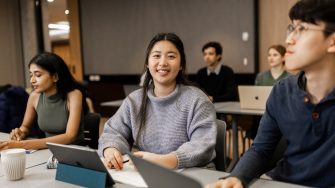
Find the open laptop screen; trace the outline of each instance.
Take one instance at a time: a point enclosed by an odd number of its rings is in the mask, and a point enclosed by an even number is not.
[[[240,101],[241,109],[250,109],[265,110],[266,103],[269,96],[271,92],[272,88],[272,86],[249,86],[239,85],[238,88],[239,97]]]

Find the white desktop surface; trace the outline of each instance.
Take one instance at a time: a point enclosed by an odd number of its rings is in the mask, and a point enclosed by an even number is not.
[[[13,188],[21,187],[28,188],[40,188],[44,187],[51,188],[70,188],[81,187],[76,185],[75,185],[55,180],[56,170],[54,169],[46,169],[44,165],[40,165],[32,168],[26,169],[25,175],[23,179],[15,181],[9,181],[4,177],[0,177],[0,187]],[[204,185],[217,181],[219,177],[221,177],[228,174],[221,172],[198,168],[191,168],[183,171],[182,173],[197,180]],[[290,188],[295,188],[304,187],[297,185],[280,182],[266,180],[260,179],[255,180],[250,186],[252,188],[265,188],[269,187],[274,188],[283,188],[281,187]],[[112,187],[121,188],[135,188],[129,185],[117,183]]]
[[[116,107],[120,107],[122,105],[123,99],[119,99],[121,100],[108,101],[100,103],[101,106]]]
[[[218,102],[214,103],[214,105],[217,113],[233,114],[240,115],[263,115],[265,110],[255,109],[242,109],[240,106],[240,102]]]
[[[51,152],[47,149],[39,150],[31,154],[27,154],[27,161],[25,174],[24,178],[20,180],[12,181],[7,180],[4,175],[0,176],[0,187],[13,188],[21,187],[28,188],[40,188],[44,187],[53,188],[59,187],[61,188],[80,187],[75,185],[55,180],[56,170],[54,169],[47,169],[45,163],[51,155]],[[204,185],[211,183],[215,181],[220,177],[227,175],[227,173],[218,171],[214,171],[200,168],[190,168],[182,171],[182,173],[193,178],[197,180]],[[301,186],[279,182],[259,179],[258,179],[252,183],[250,187],[254,188],[259,187],[272,187],[277,188],[281,187],[296,188],[301,187]],[[112,187],[121,188],[132,188],[133,186],[117,183]],[[0,140],[8,139],[9,134],[5,133],[0,133]],[[2,171],[2,167],[0,163],[0,168]]]

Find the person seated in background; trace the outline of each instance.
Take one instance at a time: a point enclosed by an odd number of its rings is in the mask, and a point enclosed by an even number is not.
[[[23,121],[20,127],[12,130],[10,134],[11,141],[0,141],[0,150],[10,148],[40,149],[47,147],[46,142],[50,142],[64,144],[78,144],[84,139],[83,130],[83,104],[85,105],[83,96],[84,96],[81,85],[75,81],[63,59],[57,55],[45,52],[34,57],[30,62],[28,66],[30,74],[30,80],[33,90],[29,97]],[[25,140],[32,126],[36,119],[40,129],[45,132],[46,138]]]
[[[208,42],[203,46],[202,50],[204,62],[205,62],[207,66],[201,69],[197,73],[196,78],[196,82],[199,86],[201,88],[207,93],[209,97],[212,102],[233,101],[237,100],[237,87],[235,81],[235,76],[233,70],[229,67],[221,63],[222,55],[222,48],[219,42]]]
[[[0,86],[0,132],[10,133],[11,130],[19,126],[23,119],[29,95],[28,94],[24,89],[24,88],[17,86],[13,86],[9,84],[2,86]],[[33,136],[37,135],[36,134],[36,130],[32,131],[34,132]]]
[[[146,53],[145,66],[147,71],[143,87],[135,91],[128,95],[118,110],[106,123],[102,134],[99,140],[99,154],[105,157],[105,165],[110,168],[123,169],[123,155],[130,151],[133,145],[138,151],[134,155],[163,166],[172,169],[200,166],[215,167],[212,161],[215,157],[215,147],[217,130],[215,112],[214,106],[203,91],[192,85],[185,77],[186,67],[186,59],[183,44],[180,38],[176,35],[172,33],[158,33],[150,42]]]
[[[298,75],[290,76],[278,82],[273,88],[267,103],[265,113],[262,118],[257,135],[251,147],[242,157],[227,179],[220,180],[208,187],[230,187],[239,188],[248,185],[252,179],[265,173],[264,169],[281,137],[287,140],[287,148],[282,159],[278,162],[276,167],[267,174],[271,179],[314,187],[335,187],[335,181],[335,152],[334,148],[335,138],[335,35],[335,0],[300,0],[290,9],[289,14],[292,23],[288,26],[286,39],[287,49],[285,56],[286,67],[288,71],[301,71]]]
[[[286,50],[284,46],[280,45],[273,45],[268,48],[268,57],[267,55],[268,64],[270,65],[270,69],[266,71],[258,73],[255,80],[255,85],[264,86],[271,86],[275,85],[278,81],[290,75],[285,69],[285,56]],[[246,137],[250,139],[254,139],[257,133],[257,132],[259,125],[260,120],[260,116],[253,116],[253,122],[250,128],[246,132]]]
[[[255,85],[266,86],[272,86],[277,82],[282,79],[288,76],[289,74],[285,69],[285,56],[286,50],[284,46],[280,45],[273,45],[268,48],[268,54],[267,58],[270,69],[266,71],[258,73],[255,80]]]

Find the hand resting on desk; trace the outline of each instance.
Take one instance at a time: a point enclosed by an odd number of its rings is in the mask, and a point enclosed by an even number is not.
[[[134,152],[135,157],[136,156],[152,162],[162,166],[166,168],[173,169],[175,169],[177,166],[177,157],[176,155],[172,153],[166,154],[158,154],[147,152],[141,151],[137,151],[139,152]]]
[[[155,163],[170,169],[175,169],[177,165],[177,159],[176,155],[172,153],[168,154],[156,154],[148,152],[138,151],[139,152],[134,152],[135,157],[136,156]],[[105,159],[104,160],[105,165],[109,168],[114,168],[117,170],[119,170],[123,169],[123,165],[124,161],[122,154],[115,148],[108,148],[104,150],[103,154]]]
[[[13,140],[21,141],[22,140],[27,136],[28,130],[22,127],[22,130],[21,128],[17,128],[13,129],[10,133],[10,139]]]
[[[228,177],[227,179],[223,179],[213,183],[206,186],[206,188],[243,188],[242,182],[237,178],[235,177]]]
[[[119,170],[123,169],[123,157],[121,153],[115,148],[108,148],[104,150],[103,155],[105,159],[104,160],[104,164],[109,168],[116,168],[114,169]]]
[[[11,140],[9,141],[0,141],[0,150],[3,150],[13,148],[18,148],[23,146],[21,145],[23,145],[21,141],[15,141]]]

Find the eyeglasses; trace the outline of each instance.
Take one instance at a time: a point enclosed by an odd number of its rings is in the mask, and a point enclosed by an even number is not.
[[[305,26],[298,24],[300,25],[297,25],[289,24],[287,28],[287,36],[291,34],[293,32],[298,38],[302,35],[301,34],[309,30],[320,31],[325,31],[324,29],[316,28],[309,28]]]

